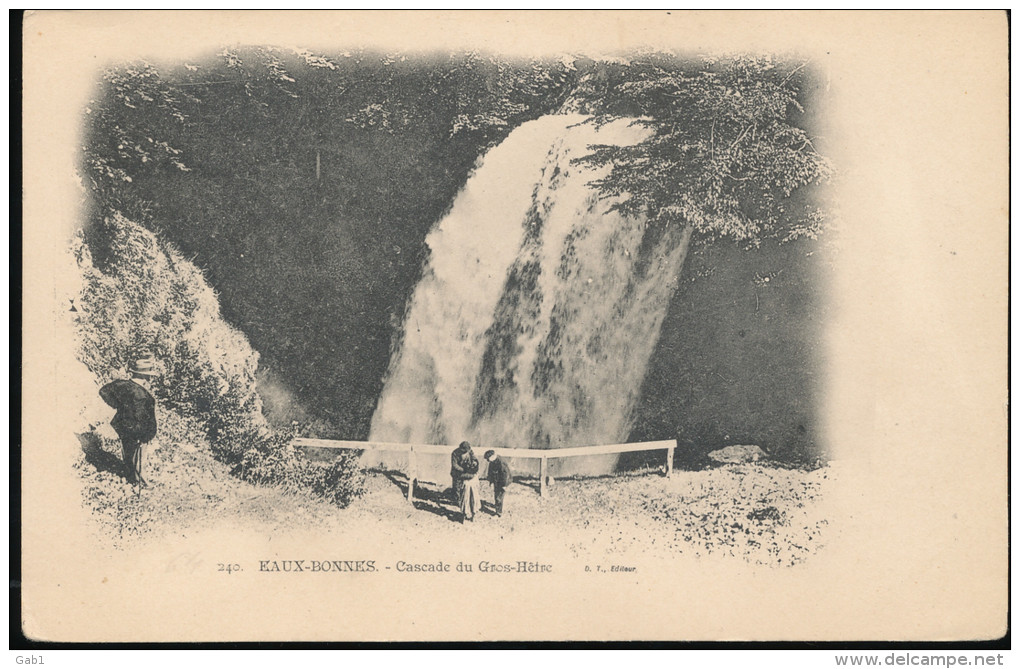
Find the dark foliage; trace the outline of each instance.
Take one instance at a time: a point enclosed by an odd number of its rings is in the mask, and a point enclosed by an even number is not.
[[[613,208],[628,214],[647,213],[652,226],[690,226],[703,235],[732,238],[756,245],[766,238],[790,239],[805,236],[816,237],[825,220],[821,210],[811,207],[790,208],[789,197],[800,188],[827,180],[832,170],[827,160],[816,151],[809,134],[800,124],[804,109],[799,99],[804,66],[764,57],[736,57],[721,61],[704,60],[696,65],[673,57],[654,54],[634,60],[625,69],[605,72],[598,89],[601,95],[588,102],[599,125],[621,117],[637,117],[635,123],[651,130],[647,139],[632,146],[595,146],[584,163],[613,166],[609,174],[595,183],[605,197],[619,198]]]
[[[222,321],[216,295],[197,268],[152,233],[117,215],[92,223],[98,238],[103,240],[104,265],[95,265],[85,235],[77,236],[73,248],[83,280],[77,301],[78,358],[102,383],[122,375],[129,362],[143,351],[153,353],[162,374],[153,380],[153,392],[161,408],[161,440],[172,445],[197,441],[181,425],[196,424],[211,444],[212,455],[232,468],[241,479],[257,484],[282,485],[298,490],[308,490],[344,507],[360,492],[362,477],[356,458],[345,456],[326,469],[297,458],[285,437],[274,433],[263,416],[261,399],[255,384],[258,356],[241,333]]]
[[[110,70],[88,111],[83,170],[101,221],[118,210],[182,250],[216,288],[224,316],[262,355],[259,365],[287,383],[322,437],[365,438],[389,359],[391,342],[425,258],[424,236],[447,209],[481,154],[523,122],[562,107],[595,113],[599,123],[617,116],[640,116],[652,132],[649,140],[630,149],[596,147],[589,160],[615,165],[600,185],[606,195],[629,194],[618,206],[651,212],[650,241],[666,225],[692,225],[699,245],[725,236],[740,242],[692,254],[650,367],[632,438],[679,438],[685,445],[754,440],[779,451],[808,452],[817,437],[811,395],[817,387],[816,270],[808,254],[825,220],[802,186],[825,179],[830,166],[813,148],[805,92],[811,86],[810,67],[764,59],[705,62],[651,54],[625,62],[511,61],[469,53],[431,55],[352,53],[317,55],[264,48],[237,48],[171,68],[139,63]],[[243,449],[249,455],[245,470],[281,480],[282,453]],[[105,268],[109,229],[95,224],[85,232],[97,268]],[[223,443],[252,442],[252,438],[228,418],[208,428]],[[812,306],[773,312],[773,296]],[[780,278],[765,291],[752,289],[767,276]],[[210,393],[203,410],[226,411]],[[712,360],[733,361],[725,371],[712,368]],[[748,312],[748,294],[759,297],[754,312]]]
[[[262,366],[287,381],[300,403],[347,438],[365,437],[387,364],[393,334],[422,266],[425,234],[449,206],[480,154],[524,121],[540,116],[560,103],[576,75],[566,64],[534,61],[512,62],[468,53],[415,57],[360,52],[322,56],[261,48],[228,50],[195,64],[165,69],[142,63],[110,71],[92,106],[84,167],[100,207],[120,209],[177,246],[206,273],[219,292],[224,314],[263,353]],[[163,149],[158,155],[147,147],[153,142]]]

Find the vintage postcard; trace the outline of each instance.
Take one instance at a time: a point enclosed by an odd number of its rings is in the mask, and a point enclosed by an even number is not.
[[[332,641],[962,641],[1000,638],[1007,626],[1008,24],[1005,12],[698,12],[650,11],[159,11],[39,11],[24,16],[24,224],[21,533],[24,634],[35,640],[73,642]]]

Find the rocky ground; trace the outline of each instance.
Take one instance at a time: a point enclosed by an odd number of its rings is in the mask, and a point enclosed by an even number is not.
[[[83,480],[83,502],[92,513],[98,535],[115,547],[127,547],[145,537],[156,539],[165,534],[179,535],[213,527],[223,519],[272,532],[307,529],[331,533],[398,536],[402,545],[457,543],[467,536],[474,542],[521,542],[565,548],[576,558],[597,560],[636,554],[657,558],[714,556],[779,567],[802,562],[824,546],[829,529],[823,499],[833,480],[832,468],[790,469],[764,463],[728,464],[696,471],[675,470],[671,479],[652,469],[622,476],[556,481],[546,498],[538,496],[536,480],[519,479],[507,492],[505,514],[498,519],[486,510],[472,522],[462,526],[441,484],[420,484],[413,506],[405,500],[406,481],[400,472],[368,472],[365,494],[345,510],[319,500],[274,488],[253,487],[234,478],[208,454],[206,444],[160,443],[150,458],[152,488],[139,492],[123,480],[117,440],[92,433],[79,437],[84,447],[76,466]],[[482,482],[482,498],[491,500],[491,487]]]

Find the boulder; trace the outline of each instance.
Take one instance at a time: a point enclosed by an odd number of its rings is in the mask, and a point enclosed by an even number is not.
[[[741,463],[754,462],[766,457],[766,453],[759,447],[755,445],[734,445],[713,451],[708,453],[708,457],[716,462],[725,463]]]

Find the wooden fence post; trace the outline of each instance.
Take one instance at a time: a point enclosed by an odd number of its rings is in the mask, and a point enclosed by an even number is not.
[[[414,494],[417,474],[417,460],[415,451],[412,446],[409,451],[408,476],[408,485],[407,498],[409,503],[413,503]]]
[[[550,457],[560,458],[581,457],[614,453],[637,452],[648,452],[666,449],[666,477],[671,478],[674,467],[675,451],[678,447],[676,440],[604,445],[581,447],[567,447],[555,450],[527,449],[498,449],[505,457],[516,458],[540,459],[540,481],[539,492],[541,497],[547,497],[550,480],[548,461]],[[408,503],[413,503],[418,475],[417,452],[448,456],[453,446],[420,444],[416,446],[409,444],[334,440],[303,438],[294,438],[291,443],[297,448],[312,449],[313,454],[321,449],[350,449],[362,451],[388,451],[408,454],[406,495]]]

